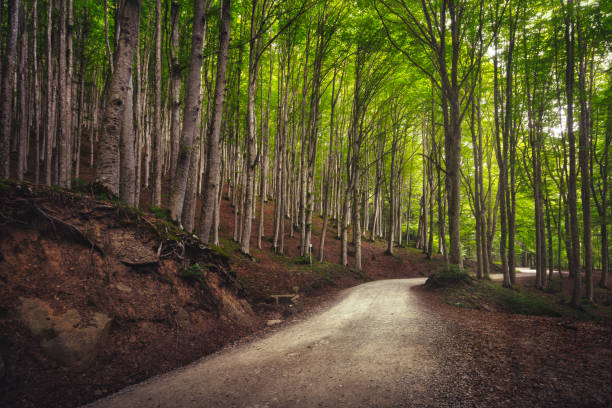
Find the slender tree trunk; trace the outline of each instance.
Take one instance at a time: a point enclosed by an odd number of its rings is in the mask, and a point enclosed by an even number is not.
[[[331,107],[330,112],[330,125],[329,148],[327,171],[327,176],[324,187],[323,218],[319,247],[319,262],[323,262],[324,258],[324,247],[330,208],[330,192],[332,181],[332,177],[331,173],[334,166],[334,157],[333,150],[334,142],[335,108],[340,92],[339,88],[337,94],[335,91],[337,70],[334,70],[334,76],[332,82]],[[342,85],[342,80],[341,78],[339,87],[340,89]]]
[[[9,177],[10,173],[10,148],[12,117],[12,107],[15,79],[15,75],[18,28],[19,22],[19,10],[20,4],[19,0],[8,0],[8,20],[6,38],[6,46],[4,54],[4,59],[2,63],[2,81],[0,95],[0,179]]]
[[[157,207],[161,207],[162,175],[163,170],[162,121],[162,91],[161,68],[161,62],[162,54],[161,49],[162,37],[161,14],[161,0],[156,0],[155,7],[155,52],[154,75],[154,93],[155,97],[154,102],[153,133],[152,139],[153,143],[153,189],[152,204]]]
[[[110,44],[109,38],[108,23],[108,0],[104,0],[104,24],[105,38],[106,50],[111,74],[113,74],[113,59]]]
[[[180,137],[180,109],[181,67],[179,61],[179,0],[173,0],[171,7],[171,44],[170,51],[171,55],[170,60],[171,88],[171,113],[170,148],[170,179],[175,180],[176,167],[178,158]]]
[[[66,170],[64,182],[66,188],[71,188],[73,168],[72,167],[72,155],[74,139],[80,135],[74,135],[73,128],[73,66],[73,57],[74,53],[73,48],[73,0],[67,0],[66,55],[66,86],[65,93],[66,121],[65,125],[66,131],[66,140],[67,142],[65,156],[65,164]]]
[[[601,200],[597,200],[597,194],[593,193],[597,206],[598,213],[600,221],[601,249],[601,274],[599,286],[603,288],[607,288],[607,283],[609,263],[607,223],[608,206],[608,189],[611,184],[608,177],[609,159],[609,147],[612,142],[612,104],[608,104],[606,111],[606,124],[604,150],[602,159],[599,163],[600,175],[602,182],[600,193]],[[594,154],[595,148],[592,149]]]
[[[68,188],[69,171],[68,167],[68,163],[70,159],[70,151],[69,147],[70,137],[70,113],[69,87],[67,83],[67,67],[69,63],[67,60],[67,29],[66,25],[67,15],[67,0],[60,0],[59,48],[58,61],[58,85],[57,89],[58,101],[58,113],[59,121],[58,126],[58,145],[59,184],[61,187]]]
[[[38,21],[37,0],[33,0],[32,6],[33,14],[33,25],[32,29],[33,33],[32,38],[32,54],[33,70],[32,74],[33,78],[34,98],[34,122],[33,126],[35,134],[35,152],[36,156],[35,163],[35,184],[40,184],[40,164],[42,157],[41,158],[40,134],[41,128],[40,115],[41,105],[38,72],[38,47],[37,43],[38,29]]]
[[[115,194],[119,194],[119,148],[121,128],[130,85],[134,51],[137,44],[132,40],[138,36],[141,0],[127,0],[121,10],[120,22],[121,28],[117,46],[117,50],[114,61],[114,71],[105,103],[100,140],[97,151],[97,159],[95,176],[97,181],[101,183]]]
[[[565,38],[567,58],[566,67],[566,76],[565,81],[567,105],[566,129],[569,147],[569,158],[568,199],[567,197],[569,215],[571,251],[570,264],[570,275],[572,275],[574,280],[574,285],[571,302],[572,306],[577,306],[580,300],[581,292],[580,255],[579,228],[578,228],[576,180],[576,157],[575,137],[573,128],[574,122],[573,116],[574,100],[574,70],[575,66],[574,53],[575,40],[574,31],[574,9],[573,0],[568,0],[565,12]]]
[[[22,26],[20,38],[21,43],[20,46],[18,70],[17,74],[19,78],[18,89],[18,104],[19,130],[17,142],[18,151],[17,174],[17,180],[22,181],[27,168],[27,161],[29,141],[29,118],[28,87],[27,74],[26,76],[27,66],[28,42],[25,20],[27,10],[25,4],[21,3],[21,8],[20,13],[22,16]]]
[[[261,238],[265,235],[264,228],[264,212],[265,204],[267,201],[267,180],[269,156],[268,154],[269,144],[269,127],[270,103],[272,86],[273,64],[273,53],[271,53],[270,62],[270,66],[267,101],[266,105],[265,116],[262,120],[262,138],[263,140],[261,172],[260,179],[260,209],[258,235],[258,249],[262,249]],[[263,106],[263,91],[262,94],[262,116],[264,111]]]
[[[591,198],[589,163],[590,154],[589,150],[590,146],[590,111],[587,96],[587,70],[588,62],[587,51],[588,45],[585,40],[583,31],[579,20],[577,25],[578,37],[579,61],[579,69],[578,92],[580,108],[579,129],[579,163],[581,178],[581,189],[583,232],[583,242],[586,296],[589,301],[593,301],[593,265],[592,242],[592,222],[590,196]]]
[[[389,224],[389,230],[386,254],[393,255],[393,242],[395,234],[396,223],[395,222],[395,179],[396,169],[395,171],[398,137],[395,125],[392,134],[391,161],[389,175]]]
[[[48,17],[47,32],[47,79],[46,102],[46,117],[47,123],[45,136],[46,140],[45,147],[45,184],[50,187],[53,181],[52,174],[52,170],[53,150],[55,142],[55,120],[56,116],[55,111],[55,91],[53,78],[54,76],[52,47],[48,44],[52,44],[53,10],[53,0],[49,0],[47,19]],[[6,100],[2,97],[2,101]]]
[[[179,220],[182,214],[193,147],[193,143],[197,120],[200,113],[200,90],[202,81],[201,74],[203,59],[203,49],[205,25],[204,12],[206,6],[203,1],[194,0],[194,13],[189,74],[186,86],[186,92],[180,145],[175,177],[172,184],[170,200],[170,212],[172,219]]]
[[[225,81],[227,66],[230,37],[231,5],[229,0],[222,0],[221,13],[219,24],[219,47],[217,59],[217,69],[215,85],[214,104],[210,126],[208,126],[207,139],[208,144],[206,174],[206,183],[200,221],[200,237],[205,244],[209,242],[210,230],[213,223],[213,217],[214,209],[220,205],[217,201],[219,196],[220,162],[219,142],[224,104],[225,90]]]
[[[133,81],[130,77],[128,92],[124,108],[120,138],[120,197],[128,206],[136,206],[135,197],[135,184],[136,179],[135,168],[134,141],[133,98]]]

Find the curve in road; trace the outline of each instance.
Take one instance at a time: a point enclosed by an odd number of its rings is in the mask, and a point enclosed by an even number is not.
[[[453,340],[446,325],[440,318],[421,306],[411,287],[424,283],[424,279],[403,279],[370,282],[345,291],[337,303],[322,313],[283,329],[264,338],[219,352],[186,367],[149,380],[88,405],[92,408],[113,407],[277,407],[298,406],[303,407],[408,406],[440,406],[440,400],[436,401],[437,387],[444,362],[440,355],[440,346]]]

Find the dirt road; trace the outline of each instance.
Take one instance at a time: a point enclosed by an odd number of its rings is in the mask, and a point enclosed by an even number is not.
[[[608,326],[575,322],[571,333],[554,318],[509,315],[454,308],[426,301],[413,287],[424,283],[424,278],[375,281],[346,290],[333,306],[318,314],[258,339],[217,353],[191,365],[129,388],[94,403],[90,407],[168,408],[221,407],[553,407],[611,407],[612,377],[609,369],[612,356]]]
[[[437,347],[448,335],[443,324],[428,314],[410,288],[423,283],[424,279],[377,281],[361,285],[346,291],[337,304],[326,311],[307,320],[283,329],[263,339],[220,352],[185,368],[150,380],[90,405],[96,407],[261,407],[311,406],[315,407],[394,406],[408,402],[412,405],[438,405],[425,395],[438,371]]]

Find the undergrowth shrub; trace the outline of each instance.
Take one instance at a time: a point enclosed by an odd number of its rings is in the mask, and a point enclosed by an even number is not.
[[[182,268],[180,271],[181,276],[186,279],[192,279],[200,281],[205,277],[205,274],[203,269],[200,265],[196,263],[189,266],[185,268]]]
[[[456,265],[446,265],[428,278],[425,284],[426,287],[432,289],[442,288],[451,286],[466,285],[471,285],[474,280],[467,271],[463,271]]]

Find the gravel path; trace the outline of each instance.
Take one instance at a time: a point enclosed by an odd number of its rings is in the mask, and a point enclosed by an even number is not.
[[[412,406],[440,406],[430,395],[429,385],[440,381],[440,360],[437,346],[451,340],[444,324],[433,316],[422,307],[411,287],[423,283],[425,279],[407,279],[377,281],[361,285],[346,291],[339,302],[329,309],[307,320],[282,329],[266,338],[223,351],[184,368],[150,380],[90,405],[96,407],[274,407],[298,406],[313,407],[395,406],[406,403]]]
[[[570,327],[557,319],[505,314],[455,308],[436,301],[434,296],[415,289],[425,278],[374,281],[344,291],[335,304],[317,315],[236,347],[226,349],[183,368],[149,380],[93,403],[89,407],[169,408],[220,407],[511,407],[612,407],[612,361],[611,326],[586,322],[573,322]]]

